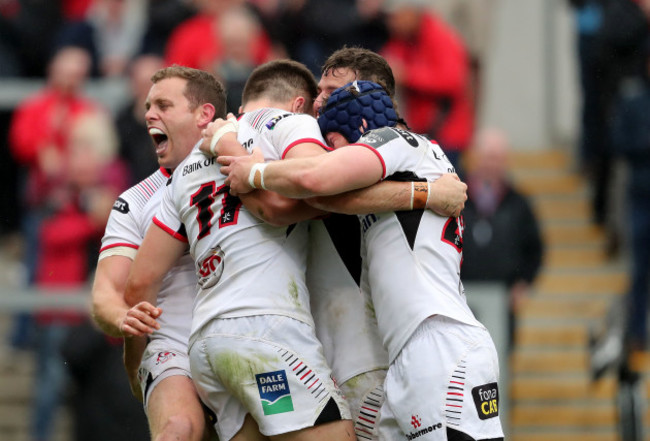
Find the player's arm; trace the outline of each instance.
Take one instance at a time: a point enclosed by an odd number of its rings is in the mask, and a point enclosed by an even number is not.
[[[150,334],[160,327],[156,319],[163,311],[155,307],[157,300],[157,295],[164,277],[186,250],[186,243],[174,237],[154,223],[149,227],[132,265],[125,287],[124,296],[126,303],[131,306],[121,325],[121,330],[125,335],[134,336],[144,336]]]
[[[251,213],[265,222],[277,226],[284,226],[323,215],[325,212],[311,205],[295,199],[288,198],[272,191],[254,191],[249,193],[239,195],[242,202]],[[208,125],[202,134],[203,141],[200,150],[207,155],[248,156],[249,153],[236,138],[235,124],[231,121],[219,119]],[[302,156],[312,156],[324,153],[322,147],[314,143],[302,143],[289,150],[287,158]],[[224,127],[228,127],[229,123],[231,126],[230,131],[224,131],[215,138],[215,134]],[[261,162],[265,161],[262,155]]]
[[[126,255],[128,251],[129,256],[116,254],[100,259],[96,268],[92,291],[92,318],[104,333],[114,337],[119,337],[123,336],[120,326],[130,307],[124,299],[124,290],[135,253],[135,249],[119,247],[124,249]]]
[[[323,196],[311,198],[306,201],[311,205],[322,210],[347,214],[364,214],[388,211],[403,211],[418,208],[427,208],[444,217],[459,216],[463,209],[467,198],[467,185],[461,181],[456,174],[445,174],[437,180],[430,182],[407,182],[383,181],[372,186],[332,196]]]
[[[257,210],[257,212],[253,212],[257,217],[273,225],[287,225],[321,216],[327,213],[327,212],[313,205],[309,204],[297,199],[293,199],[272,191],[256,190],[239,196],[246,207],[250,210]],[[312,157],[322,155],[326,153],[322,146],[312,142],[304,142],[296,145],[288,151],[285,157],[287,159]],[[238,142],[234,136],[230,137],[223,137],[231,141]],[[258,154],[260,150],[255,150]],[[229,154],[227,150],[225,154]]]
[[[305,220],[312,219],[326,213],[317,207],[298,200],[285,197],[277,193],[270,191],[255,191],[239,196],[242,202],[253,215],[265,222],[271,225],[278,226],[287,226]]]
[[[106,334],[117,337],[124,336],[121,326],[130,309],[124,298],[124,290],[136,250],[128,247],[117,247],[110,250],[112,254],[99,260],[95,274],[92,292],[92,315],[94,320]],[[124,364],[132,391],[135,397],[142,400],[137,373],[147,342],[146,337],[124,338]]]
[[[357,145],[337,149],[325,155],[264,163],[259,163],[259,157],[218,157],[218,161],[222,166],[222,173],[229,175],[225,182],[230,186],[233,193],[245,193],[257,188],[261,188],[274,191],[291,198],[307,198],[315,196],[336,194],[372,185],[382,179],[384,170],[381,160],[371,149]]]

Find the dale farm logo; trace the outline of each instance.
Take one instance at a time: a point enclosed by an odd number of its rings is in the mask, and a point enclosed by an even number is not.
[[[293,404],[287,379],[286,374],[284,370],[259,374],[256,374],[256,380],[261,400],[264,415],[271,415],[281,413],[290,412],[294,410]]]

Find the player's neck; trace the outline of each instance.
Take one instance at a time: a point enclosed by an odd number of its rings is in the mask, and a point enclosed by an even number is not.
[[[263,97],[255,100],[249,101],[244,105],[242,109],[244,113],[253,111],[258,110],[262,108],[274,108],[288,111],[292,111],[291,110],[287,103],[283,103],[266,98]]]

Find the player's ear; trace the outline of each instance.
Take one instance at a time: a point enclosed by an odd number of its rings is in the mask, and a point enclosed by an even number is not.
[[[198,114],[198,125],[201,126],[209,124],[215,117],[216,112],[215,108],[211,103],[205,103],[200,106],[200,111]]]
[[[305,113],[305,107],[306,101],[304,97],[300,96],[296,97],[295,97],[292,103],[291,110],[294,113]]]

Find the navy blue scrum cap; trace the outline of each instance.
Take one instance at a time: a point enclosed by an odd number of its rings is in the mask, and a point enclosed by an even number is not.
[[[360,128],[364,119],[367,123],[365,131],[388,126],[392,127],[396,125],[398,118],[391,99],[385,89],[378,84],[370,81],[357,80],[334,91],[327,100],[325,107],[321,109],[318,121],[323,136],[331,132],[341,133],[351,143],[356,142],[362,135]]]

